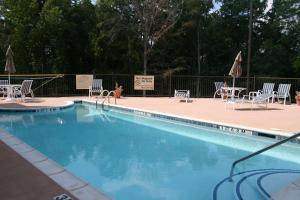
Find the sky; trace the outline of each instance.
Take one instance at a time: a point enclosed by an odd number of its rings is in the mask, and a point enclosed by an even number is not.
[[[222,4],[220,3],[216,3],[214,0],[214,7],[211,12],[215,12],[215,11],[219,10]],[[273,0],[268,0],[267,3],[267,7],[265,11],[266,12],[270,10],[272,8]]]
[[[214,7],[211,12],[213,12],[219,10],[221,6],[221,3],[215,3],[214,1]],[[266,12],[272,7],[273,1],[274,0],[268,0],[267,7],[265,11]],[[95,4],[97,0],[91,0],[93,4]]]

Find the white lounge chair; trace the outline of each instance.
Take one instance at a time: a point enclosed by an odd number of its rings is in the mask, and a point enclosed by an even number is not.
[[[244,97],[248,97],[249,101],[250,100],[256,96],[258,96],[262,94],[273,94],[273,90],[274,90],[275,83],[264,83],[263,86],[262,90],[255,91],[249,92],[249,95],[244,95]],[[271,100],[271,97],[270,98]]]
[[[234,110],[235,109],[237,108],[235,107],[246,103],[251,104],[251,110],[252,110],[254,105],[265,104],[265,106],[266,110],[269,102],[269,99],[272,98],[273,94],[264,93],[257,96],[255,96],[250,100],[246,97],[249,95],[245,95],[244,94],[243,99],[228,99],[228,101],[226,103],[226,109],[228,105],[232,105]]]
[[[242,99],[231,99],[231,98],[226,101],[226,109],[228,105],[232,105],[234,110],[235,109],[237,108],[235,107],[246,103],[251,104],[251,110],[252,110],[254,105],[265,104],[266,109],[267,108],[269,101],[270,98],[272,98],[273,94],[264,93],[257,96],[255,96],[250,100],[246,97],[249,95],[244,95]]]
[[[5,95],[7,95],[7,87],[5,87],[9,84],[8,80],[0,80],[0,94],[2,94],[4,98]]]
[[[279,84],[278,91],[273,92],[272,103],[274,102],[275,98],[277,98],[278,103],[279,101],[279,99],[284,99],[284,105],[286,104],[286,100],[288,97],[290,102],[291,100],[290,92],[291,84]]]
[[[102,83],[102,79],[93,79],[92,84],[93,85],[89,86],[89,97],[90,97],[94,94],[92,93],[97,93],[101,94],[101,93],[103,90]]]
[[[182,98],[187,102],[189,101],[190,95],[190,90],[175,90],[174,95],[175,98]]]
[[[31,89],[31,85],[32,87],[33,80],[25,80],[23,81],[21,86],[17,86],[13,87],[12,92],[13,97],[16,98],[21,97],[22,100],[25,100],[26,95],[30,94],[32,99],[33,97],[34,99],[34,95],[32,90]]]
[[[214,82],[214,83],[216,90],[214,94],[214,99],[217,95],[221,96],[222,100],[224,96],[224,90],[223,92],[222,87],[224,87],[224,82]]]
[[[254,104],[265,104],[266,107],[266,109],[269,102],[269,99],[273,97],[273,94],[267,93],[263,93],[259,95],[252,98],[251,102],[250,100],[251,105],[251,109],[252,109]]]

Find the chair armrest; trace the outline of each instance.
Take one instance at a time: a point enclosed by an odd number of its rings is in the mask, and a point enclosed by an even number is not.
[[[243,95],[243,99],[242,97],[243,101],[248,97],[249,99],[249,95]]]
[[[15,90],[20,90],[21,89],[21,85],[16,85],[12,87],[13,92]]]
[[[256,91],[258,92],[258,96],[259,95],[263,94],[263,91],[261,90]]]

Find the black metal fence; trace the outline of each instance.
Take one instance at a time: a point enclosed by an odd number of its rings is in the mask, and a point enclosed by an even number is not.
[[[151,91],[147,91],[147,96],[173,96],[175,89],[190,89],[192,97],[212,97],[215,91],[214,81],[226,81],[229,86],[232,85],[232,78],[228,76],[189,76],[179,75],[167,76],[155,75],[155,90]],[[89,94],[87,90],[76,90],[76,74],[65,74],[61,75],[55,74],[47,74],[43,75],[11,75],[11,83],[16,84],[20,84],[25,79],[34,79],[32,87],[36,96],[47,97],[74,96],[85,95]],[[103,88],[109,90],[113,90],[116,82],[124,87],[123,96],[142,96],[142,91],[134,90],[134,75],[124,74],[94,74],[95,78],[103,79]],[[291,91],[291,96],[294,97],[295,91],[300,91],[300,78],[290,78],[268,77],[250,77],[250,90],[254,91],[262,88],[263,83],[269,82],[276,84],[275,91],[280,83],[288,83],[292,84]],[[236,79],[236,86],[242,87],[246,87],[246,77],[243,77]],[[0,79],[7,79],[7,75],[0,75]]]

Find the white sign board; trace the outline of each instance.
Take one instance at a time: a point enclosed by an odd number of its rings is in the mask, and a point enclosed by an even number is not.
[[[139,75],[135,75],[134,78],[134,89],[137,90],[154,90],[154,76]]]
[[[89,86],[91,86],[93,79],[93,75],[76,75],[76,89],[89,89]]]

